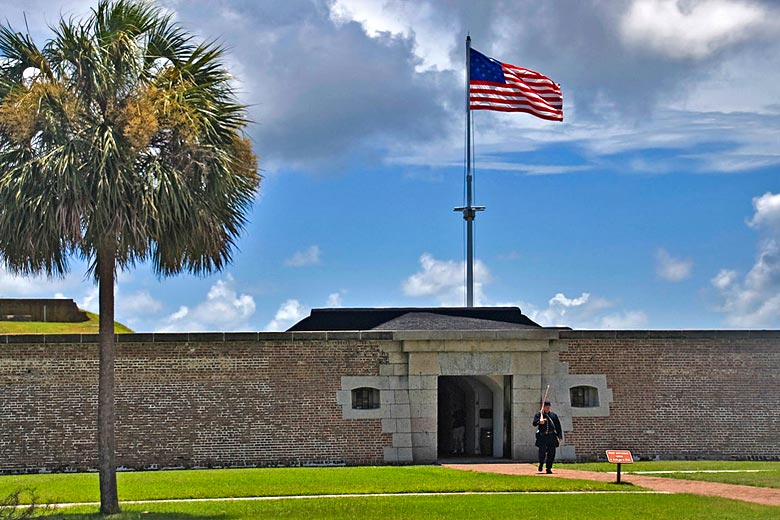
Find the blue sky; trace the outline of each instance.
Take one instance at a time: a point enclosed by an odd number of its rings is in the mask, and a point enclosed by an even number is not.
[[[780,319],[780,7],[776,2],[753,0],[580,0],[475,2],[456,0],[378,1],[363,0],[205,1],[161,0],[183,26],[203,37],[224,42],[237,86],[255,124],[249,129],[265,178],[232,263],[225,271],[203,279],[184,275],[159,281],[145,265],[118,275],[116,317],[136,330],[283,330],[316,307],[431,306],[464,304],[464,224],[452,207],[463,204],[464,38],[469,31],[476,49],[499,60],[540,71],[563,85],[565,120],[561,125],[522,114],[475,112],[476,203],[487,206],[476,223],[477,302],[482,305],[517,305],[540,324],[590,328],[778,328]],[[70,297],[89,310],[97,310],[96,287],[84,276],[85,266],[76,260],[65,280],[17,278],[0,268],[1,297]],[[14,2],[0,0],[1,11],[15,29],[24,27],[23,11],[38,43],[58,16],[82,16],[93,2]]]

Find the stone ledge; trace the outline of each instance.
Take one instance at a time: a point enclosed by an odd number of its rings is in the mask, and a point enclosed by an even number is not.
[[[393,341],[393,333],[384,331],[333,331],[325,332],[317,331],[315,332],[227,332],[137,333],[115,334],[115,343],[119,344],[138,343],[217,343],[240,342],[301,341]],[[0,344],[93,344],[98,342],[98,334],[9,334],[0,336]]]
[[[732,340],[743,339],[780,339],[780,330],[560,330],[560,340],[583,339],[649,339],[654,340],[683,339],[728,339]]]
[[[780,339],[780,330],[572,330],[552,329],[450,331],[328,331],[298,332],[227,332],[141,333],[117,334],[115,338],[116,343],[206,343],[296,341],[436,341],[481,340],[485,341],[508,340],[644,339],[653,340],[690,339],[720,339],[729,340],[752,339]],[[98,338],[98,334],[0,334],[0,344],[95,344]]]

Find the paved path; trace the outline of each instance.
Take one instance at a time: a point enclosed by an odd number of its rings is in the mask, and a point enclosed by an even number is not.
[[[672,493],[683,493],[722,497],[767,505],[780,506],[780,489],[728,484],[711,482],[665,478],[631,474],[621,474],[621,481],[630,483],[656,491]],[[554,475],[538,474],[535,465],[529,464],[447,464],[443,466],[454,469],[514,475],[537,475],[541,478],[548,478],[552,477],[591,480],[605,482],[614,482],[616,478],[615,473],[608,473],[554,468]]]

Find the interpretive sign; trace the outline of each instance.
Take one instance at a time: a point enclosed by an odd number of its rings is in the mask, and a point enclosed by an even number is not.
[[[631,452],[628,450],[606,450],[608,462],[617,464],[617,483],[621,483],[621,464],[626,463],[634,463],[633,458]]]

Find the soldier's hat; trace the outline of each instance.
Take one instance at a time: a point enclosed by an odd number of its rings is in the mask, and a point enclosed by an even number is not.
[[[544,401],[544,406],[551,406],[551,402],[549,401]]]

